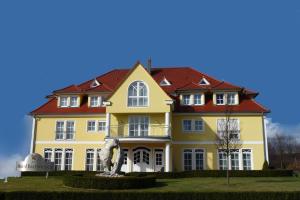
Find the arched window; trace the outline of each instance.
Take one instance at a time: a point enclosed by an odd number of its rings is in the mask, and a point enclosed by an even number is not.
[[[131,107],[141,107],[148,106],[148,91],[147,87],[144,82],[140,81],[136,81],[132,83],[131,83],[128,90],[128,106]]]

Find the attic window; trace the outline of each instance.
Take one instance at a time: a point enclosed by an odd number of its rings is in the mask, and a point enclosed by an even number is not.
[[[200,85],[209,85],[211,84],[207,81],[208,80],[203,77],[200,81],[199,84]]]
[[[94,79],[90,86],[92,88],[99,86],[101,84],[96,80],[98,79]]]
[[[164,79],[160,82],[160,86],[170,86],[171,84],[164,76]]]

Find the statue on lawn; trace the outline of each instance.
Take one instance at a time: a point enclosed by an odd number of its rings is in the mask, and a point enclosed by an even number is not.
[[[101,150],[99,153],[100,161],[104,168],[104,172],[98,175],[103,176],[119,176],[123,162],[124,158],[124,156],[122,148],[120,147],[119,140],[117,139],[107,139],[105,142],[105,147],[101,149]],[[115,154],[115,161],[113,164],[112,160],[114,152],[114,149],[116,149]]]

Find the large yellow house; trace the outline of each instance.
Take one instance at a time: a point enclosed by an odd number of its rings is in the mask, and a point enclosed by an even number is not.
[[[72,85],[54,92],[48,96],[48,102],[31,112],[33,123],[31,152],[39,153],[44,156],[46,160],[54,162],[56,170],[101,170],[101,164],[97,153],[104,145],[105,140],[109,138],[118,138],[125,153],[124,163],[122,168],[124,172],[141,171],[151,172],[156,171],[164,171],[203,170],[226,169],[227,163],[224,152],[216,146],[216,135],[222,132],[219,125],[228,114],[227,109],[230,105],[231,111],[231,123],[237,127],[236,136],[240,145],[230,157],[229,168],[233,170],[257,170],[262,169],[264,161],[268,159],[268,154],[264,119],[265,115],[269,111],[254,100],[258,93],[231,84],[227,82],[217,80],[190,67],[173,67],[157,68],[145,67],[138,63],[130,69],[116,69],[78,85]]]

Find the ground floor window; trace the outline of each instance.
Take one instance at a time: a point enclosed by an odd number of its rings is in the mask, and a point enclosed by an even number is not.
[[[62,149],[55,149],[54,159],[55,169],[56,170],[62,170]]]
[[[73,149],[66,149],[65,152],[65,170],[72,170],[72,166],[73,154]]]
[[[243,169],[246,170],[250,170],[252,169],[251,165],[252,167],[251,156],[251,150],[249,149],[244,149],[242,150],[243,164]]]
[[[202,149],[184,149],[183,154],[183,168],[185,171],[194,170],[203,170],[204,168],[204,150]]]
[[[236,150],[231,150],[231,152],[229,158],[229,169],[232,170],[239,170],[241,169],[246,170],[251,170],[252,168],[252,156],[251,149],[244,149],[240,150],[238,149],[234,149]],[[220,150],[219,149],[218,154],[219,170],[226,170],[228,166],[227,165],[227,158],[226,154],[224,150]]]
[[[93,171],[94,155],[94,149],[87,149],[86,151],[86,155],[85,170],[88,171]]]
[[[51,162],[52,154],[52,149],[46,148],[48,149],[44,149],[44,158],[46,162]]]

